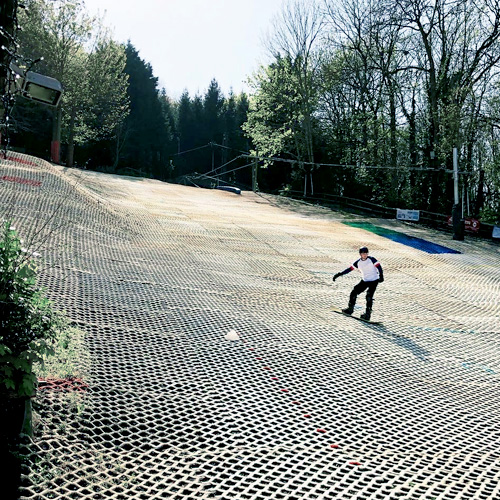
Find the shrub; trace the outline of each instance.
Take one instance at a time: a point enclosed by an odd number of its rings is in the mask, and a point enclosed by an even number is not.
[[[53,352],[53,346],[59,330],[65,326],[65,319],[53,309],[53,305],[46,297],[43,289],[37,285],[35,257],[22,247],[22,243],[10,221],[3,222],[0,243],[0,392],[20,397],[32,397],[36,388],[36,376],[33,371],[33,364],[43,360],[43,356]]]

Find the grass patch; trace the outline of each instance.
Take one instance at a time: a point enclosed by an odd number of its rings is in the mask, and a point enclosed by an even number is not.
[[[42,362],[35,364],[33,368],[38,379],[56,379],[85,378],[89,361],[89,357],[84,344],[85,335],[83,331],[75,327],[71,327],[60,332],[55,342],[53,354],[47,354],[43,356]]]

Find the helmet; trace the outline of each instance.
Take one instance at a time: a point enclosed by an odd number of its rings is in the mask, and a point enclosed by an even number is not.
[[[360,255],[362,253],[369,253],[369,251],[367,247],[365,246],[364,246],[360,248],[359,251]]]

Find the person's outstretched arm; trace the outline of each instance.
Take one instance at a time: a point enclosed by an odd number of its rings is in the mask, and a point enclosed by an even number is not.
[[[333,276],[333,281],[334,281],[339,277],[346,274],[350,273],[354,268],[355,267],[351,266],[350,267],[341,272],[337,273]]]

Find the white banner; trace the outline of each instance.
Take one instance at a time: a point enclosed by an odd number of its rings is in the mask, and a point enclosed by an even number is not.
[[[397,209],[397,218],[398,220],[419,221],[419,210],[415,210]]]

